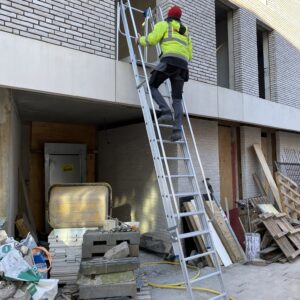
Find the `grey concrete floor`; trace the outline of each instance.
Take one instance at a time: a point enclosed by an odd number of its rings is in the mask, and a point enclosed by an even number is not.
[[[259,266],[235,264],[223,270],[223,276],[226,287],[230,295],[236,300],[296,300],[300,300],[300,258],[291,263],[280,264],[274,263],[267,266]],[[142,265],[142,271],[146,278],[149,282],[164,283],[169,283],[182,281],[181,271],[179,266],[160,265]],[[184,291],[176,290],[152,288],[152,300],[181,300],[188,299]],[[142,252],[141,257],[141,262],[152,261],[161,261],[162,258],[152,254]],[[203,284],[197,286],[208,287],[214,289],[219,289],[216,279],[210,279],[203,282]],[[195,299],[199,300],[210,299],[213,295],[202,292],[195,292]],[[204,267],[200,273],[205,274],[209,269]],[[196,272],[191,271],[191,275]]]

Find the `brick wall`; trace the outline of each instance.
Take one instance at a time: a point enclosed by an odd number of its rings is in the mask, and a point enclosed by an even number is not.
[[[0,0],[0,30],[30,38],[98,55],[109,58],[115,58],[115,4],[113,0],[47,0]]]
[[[283,1],[281,0],[254,0],[250,1],[240,0],[229,0],[234,4],[242,8],[235,12],[235,48],[237,43],[240,44],[235,50],[235,77],[242,78],[241,83],[236,84],[236,89],[251,94],[256,94],[256,90],[257,74],[253,74],[257,69],[257,60],[254,51],[256,50],[255,31],[255,17],[273,29],[269,37],[269,55],[270,67],[271,101],[272,101],[300,108],[300,27],[299,23],[300,7],[300,2],[296,0]],[[244,47],[246,52],[245,60],[239,56],[239,48]],[[239,34],[241,37],[240,43],[238,40]],[[249,78],[251,83],[246,83]]]
[[[271,80],[271,97],[272,101],[283,104],[298,108],[300,108],[300,50],[298,49],[289,42],[281,35],[277,32],[273,31],[270,35],[269,41],[270,47]]]
[[[242,194],[243,198],[246,198],[256,196],[260,193],[259,192],[254,182],[253,178],[253,174],[260,172],[260,166],[257,157],[253,148],[253,144],[256,143],[261,144],[261,129],[254,127],[241,126],[240,134],[241,146],[241,161],[242,183]]]
[[[233,16],[233,29],[234,51],[234,66],[235,88],[237,91],[255,96],[258,96],[258,65],[257,58],[256,35],[256,19],[255,15],[248,11],[242,8],[237,9],[239,10],[234,11]]]
[[[193,130],[197,144],[200,157],[202,162],[205,175],[206,178],[211,178],[210,183],[212,184],[216,197],[219,198],[220,194],[220,184],[219,161],[219,156],[218,133],[218,122],[199,119],[192,119],[192,124]],[[206,193],[203,183],[203,179],[199,165],[197,163],[197,159],[195,151],[194,152],[191,146],[190,149],[201,192],[202,194]],[[186,181],[182,180],[179,184],[181,191],[190,191],[190,184]],[[186,173],[185,169],[183,165],[179,165],[179,173],[185,174]],[[187,137],[190,144],[192,143],[191,136],[187,133]],[[186,124],[184,128],[187,128]]]
[[[215,0],[196,0],[198,1],[178,0],[173,1],[167,0],[161,1],[161,3],[166,11],[171,5],[176,4],[183,8],[183,15],[182,19],[183,23],[188,25],[190,29],[190,34],[193,40],[193,59],[190,65],[190,78],[196,80],[215,85],[217,84],[217,73],[216,50],[215,16]]]

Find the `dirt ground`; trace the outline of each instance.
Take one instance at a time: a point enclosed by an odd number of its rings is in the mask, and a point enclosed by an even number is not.
[[[267,266],[259,266],[235,264],[223,270],[223,276],[226,288],[230,295],[236,300],[296,300],[300,300],[300,259],[296,259],[294,262],[282,264],[274,263]],[[167,265],[142,265],[142,272],[149,282],[162,283],[172,283],[182,281],[181,271],[179,266]],[[152,288],[152,300],[183,300],[187,299],[184,291],[167,289]],[[141,257],[141,262],[161,261],[162,258],[152,254],[142,252]],[[209,279],[197,286],[207,287],[214,289],[218,289],[217,281],[214,279]],[[208,299],[215,296],[204,292],[195,292],[195,299]],[[202,274],[206,274],[208,268],[201,269]],[[192,269],[191,276],[195,273]]]

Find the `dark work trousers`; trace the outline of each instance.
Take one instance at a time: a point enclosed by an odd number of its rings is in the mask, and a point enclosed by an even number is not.
[[[172,104],[174,111],[174,115],[175,121],[174,130],[181,130],[182,124],[183,107],[182,106],[182,96],[184,83],[186,80],[188,70],[183,69],[161,62],[152,72],[149,82],[152,96],[155,101],[158,105],[163,115],[164,114],[172,114],[169,106],[166,102],[164,98],[161,94],[158,89],[159,87],[165,80],[170,79],[172,91],[172,98],[173,102]]]

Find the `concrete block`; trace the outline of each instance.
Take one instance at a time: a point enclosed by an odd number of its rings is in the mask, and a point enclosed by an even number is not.
[[[136,286],[134,274],[131,270],[128,272],[114,273],[110,274],[98,275],[93,278],[81,275],[80,276],[77,282],[79,286],[79,299],[98,299],[101,294],[101,298],[118,297],[135,297],[136,293]]]
[[[133,245],[141,243],[140,242],[140,233],[138,232],[105,232],[89,230],[85,234],[83,238],[83,244],[90,245],[110,245],[114,246],[119,244],[122,242],[126,241],[129,245]]]
[[[82,258],[86,258],[99,257],[104,256],[104,255],[109,249],[113,248],[113,246],[103,245],[91,246],[91,247],[84,245],[82,247]],[[139,245],[129,245],[129,256],[132,257],[138,257],[139,255]]]
[[[168,246],[161,240],[155,239],[151,236],[145,234],[141,236],[140,247],[147,250],[157,253],[161,254],[165,254],[170,252],[170,246]]]
[[[80,273],[87,276],[88,275],[95,275],[120,272],[131,271],[139,268],[140,263],[138,258],[136,257],[130,257],[119,259],[115,259],[109,260],[103,257],[97,257],[99,258],[94,258],[81,261]]]
[[[105,253],[104,257],[108,259],[117,259],[124,258],[128,256],[129,256],[129,249],[127,241],[122,243],[112,248]]]

